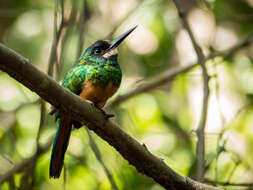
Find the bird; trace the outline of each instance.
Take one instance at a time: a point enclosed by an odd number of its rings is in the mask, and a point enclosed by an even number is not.
[[[135,30],[137,26],[135,26],[121,35],[113,41],[109,40],[98,40],[87,48],[81,55],[77,63],[65,76],[61,85],[68,90],[91,103],[102,111],[106,119],[113,117],[113,115],[105,113],[102,109],[106,102],[118,89],[120,85],[122,77],[122,72],[118,60],[118,53],[117,48],[126,37]],[[72,128],[79,128],[83,125],[80,122],[73,120],[69,114],[63,113],[55,108],[53,106],[49,114],[54,114],[57,125],[57,129],[53,145],[51,156],[49,172],[50,178],[59,178],[63,167],[65,154],[68,146]]]

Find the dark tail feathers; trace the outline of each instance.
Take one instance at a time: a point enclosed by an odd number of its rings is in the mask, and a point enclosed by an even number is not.
[[[67,149],[71,132],[72,125],[72,121],[70,117],[62,114],[58,120],[58,127],[56,135],[54,141],[54,143],[51,155],[50,168],[50,177],[57,178],[59,178],[63,166],[64,160],[64,156]]]

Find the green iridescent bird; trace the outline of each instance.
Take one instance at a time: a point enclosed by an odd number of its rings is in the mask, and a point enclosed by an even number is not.
[[[71,69],[67,74],[62,82],[62,86],[74,93],[78,95],[84,99],[91,101],[94,105],[100,109],[104,106],[108,98],[109,98],[116,92],[119,87],[121,82],[122,74],[120,67],[117,60],[117,48],[120,43],[137,27],[135,27],[126,32],[113,41],[105,40],[98,40],[84,51],[79,59],[78,64]],[[55,138],[52,151],[50,165],[50,177],[59,178],[63,165],[64,161],[64,157],[69,141],[72,125],[77,128],[81,127],[80,123],[72,120],[70,116],[57,111],[53,108],[50,113],[55,115],[55,117],[58,123],[58,127]],[[113,115],[108,115],[104,112],[106,119]]]

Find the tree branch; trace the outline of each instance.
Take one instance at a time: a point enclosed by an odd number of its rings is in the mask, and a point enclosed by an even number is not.
[[[188,72],[190,70],[194,67],[197,66],[197,63],[192,63],[192,64],[182,67],[176,67],[168,70],[152,80],[141,85],[129,91],[122,95],[118,95],[111,103],[109,103],[107,107],[114,107],[120,103],[132,97],[141,93],[149,91],[159,87],[171,81],[177,76],[182,73]]]
[[[205,63],[206,59],[202,50],[196,41],[196,40],[191,29],[189,24],[187,20],[187,14],[180,5],[178,0],[173,0],[176,7],[178,11],[179,16],[181,19],[184,27],[188,33],[192,42],[194,48],[198,58],[198,63],[201,67],[202,71],[203,85],[203,91],[202,116],[201,116],[197,130],[197,135],[198,139],[197,144],[197,180],[202,182],[204,180],[205,168],[205,129],[207,117],[208,107],[209,91],[210,93],[209,86],[209,77]]]
[[[198,63],[190,63],[190,64],[186,66],[176,67],[172,68],[158,76],[158,77],[154,78],[148,82],[145,83],[141,85],[136,88],[132,89],[125,93],[121,95],[118,95],[112,102],[107,105],[107,107],[114,107],[124,101],[128,99],[141,93],[149,91],[157,88],[171,81],[180,74],[185,73],[189,71],[193,68],[199,65]],[[253,32],[251,32],[251,33],[238,42],[237,44],[227,50],[218,52],[211,53],[210,55],[206,57],[206,61],[205,62],[210,59],[212,59],[218,56],[222,56],[224,59],[228,59],[237,51],[249,45],[253,42]]]
[[[114,123],[109,120],[106,120],[103,113],[92,105],[61,86],[49,76],[41,72],[37,69],[26,59],[12,50],[1,44],[0,45],[0,59],[2,60],[0,64],[0,69],[6,72],[11,76],[36,93],[44,99],[62,111],[68,113],[76,120],[86,122],[89,129],[93,131],[112,146],[141,173],[142,173],[154,179],[159,184],[167,189],[174,190],[180,189],[183,190],[194,190],[207,189],[213,190],[218,188],[197,182],[187,177],[184,177],[178,174],[169,167],[160,159],[151,154],[147,149],[126,133]]]

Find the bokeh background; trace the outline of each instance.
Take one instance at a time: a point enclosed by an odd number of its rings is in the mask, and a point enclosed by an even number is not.
[[[98,39],[109,38],[113,39],[128,29],[138,24],[137,28],[119,48],[119,60],[123,73],[123,80],[119,91],[109,102],[113,101],[115,97],[154,79],[171,68],[186,66],[198,60],[187,32],[183,29],[176,9],[172,1],[162,0],[130,0],[126,1],[110,0],[68,0],[62,1],[36,0],[0,0],[0,41],[21,54],[42,71],[48,73],[48,65],[54,63],[53,77],[59,82],[75,63],[82,50]],[[220,56],[208,61],[207,68],[211,78],[209,83],[210,93],[205,139],[206,161],[205,181],[220,186],[221,182],[228,183],[225,187],[229,189],[253,189],[253,183],[253,76],[253,43],[235,52],[226,60]],[[119,103],[107,111],[116,113],[115,121],[129,134],[145,145],[152,153],[161,158],[171,167],[180,174],[194,178],[196,174],[196,131],[201,115],[203,90],[201,69],[196,67],[188,72],[178,75],[173,81]],[[53,117],[48,115],[50,105],[42,103],[38,96],[4,73],[0,71],[0,177],[16,165],[35,154],[39,144],[46,145],[55,134],[56,128]],[[82,128],[72,132],[68,151],[65,157],[65,172],[59,180],[49,179],[50,146],[36,160],[16,173],[1,185],[0,189],[65,189],[73,189],[106,190],[113,189],[103,168],[96,158],[90,147],[88,133]],[[203,48],[205,54],[227,50],[253,31],[253,0],[183,0],[182,6],[188,13],[188,20],[199,45]],[[119,189],[126,190],[159,190],[164,189],[151,179],[140,174],[108,144],[92,133],[94,139],[101,153],[104,163],[111,173]],[[57,40],[57,48],[53,47]],[[242,182],[241,186],[235,185]],[[57,28],[58,34],[54,34]]]

